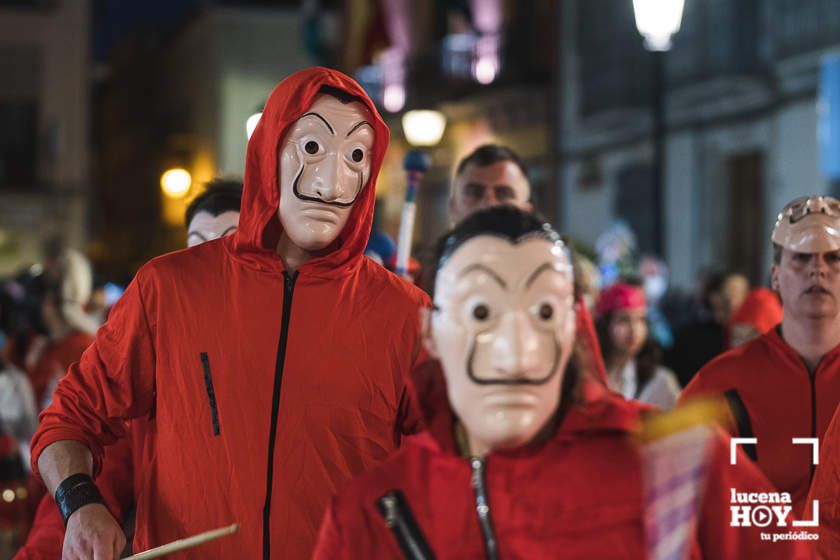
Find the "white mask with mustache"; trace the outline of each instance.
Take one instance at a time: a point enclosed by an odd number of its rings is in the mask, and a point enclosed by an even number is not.
[[[366,108],[358,102],[344,103],[329,95],[319,94],[306,113],[291,126],[280,148],[280,170],[279,177],[280,199],[278,214],[285,233],[294,245],[305,251],[318,251],[330,245],[340,234],[358,197],[370,178],[371,161],[374,133]]]

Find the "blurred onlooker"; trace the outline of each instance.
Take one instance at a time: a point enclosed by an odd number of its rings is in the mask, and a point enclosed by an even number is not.
[[[4,359],[2,355],[2,344],[0,344],[0,432],[12,436],[16,442],[24,468],[29,470],[29,442],[37,427],[37,408],[32,387],[25,374]]]
[[[452,224],[456,224],[477,210],[503,204],[511,205],[529,213],[533,210],[531,189],[524,164],[516,152],[505,146],[493,144],[484,144],[460,161],[456,169],[449,200],[449,216]]]
[[[638,248],[636,235],[627,223],[621,219],[615,219],[606,230],[599,235],[595,243],[602,286],[608,286],[626,277],[637,274],[638,268]]]
[[[666,364],[674,370],[681,385],[685,386],[700,368],[728,348],[727,329],[733,311],[741,305],[749,289],[748,281],[743,275],[735,273],[712,273],[708,277],[701,293],[701,306],[695,319],[676,334],[673,347],[666,358]]]
[[[93,340],[98,324],[84,311],[93,287],[90,265],[86,257],[74,249],[65,248],[58,257],[55,267],[51,268],[45,284],[41,308],[41,325],[43,338],[33,343],[29,349],[26,359],[27,371],[38,404],[42,408],[48,404],[54,388],[59,379],[64,376],[70,364],[77,361]]]
[[[743,344],[764,334],[782,321],[783,315],[782,305],[777,294],[768,288],[760,287],[751,291],[731,316],[729,327],[729,338],[730,348]]]
[[[37,426],[37,411],[31,385],[23,373],[5,360],[2,355],[5,337],[0,330],[0,496],[0,558],[9,558],[23,536],[29,521],[32,502],[29,498],[27,479],[29,475],[29,442]]]
[[[669,322],[660,308],[662,302],[668,289],[669,275],[667,264],[662,260],[648,254],[640,260],[639,271],[648,307],[648,322],[650,330],[650,334],[663,348],[668,349],[673,345],[673,335]]]
[[[41,409],[48,404],[52,392],[59,378],[63,376],[71,363],[78,361],[85,349],[89,346],[98,327],[97,323],[86,313],[85,308],[92,292],[92,275],[89,262],[81,253],[67,247],[59,255],[55,266],[47,274],[41,306],[41,320],[43,344],[34,343],[27,354],[27,373],[32,384],[36,399]]]
[[[644,291],[641,287],[624,282],[617,282],[602,292],[597,307],[596,329],[604,356],[610,388],[629,399],[635,399],[662,408],[671,408],[676,403],[680,389],[674,374],[661,364],[662,354],[661,348],[649,335],[647,308]]]
[[[16,280],[4,284],[4,302],[15,309],[4,310],[3,325],[14,329],[14,346],[6,348],[4,356],[16,355],[26,370],[25,377],[4,358],[0,374],[0,438],[7,449],[2,455],[3,500],[0,504],[0,524],[9,529],[2,537],[4,543],[15,545],[24,537],[36,505],[45,489],[29,474],[29,440],[37,426],[37,413],[48,401],[55,385],[71,363],[78,360],[86,347],[91,343],[98,323],[86,313],[85,307],[91,295],[92,277],[89,263],[81,253],[63,246],[59,239],[53,238],[45,245],[43,263],[30,269]]]
[[[732,314],[743,302],[749,292],[750,288],[748,280],[744,275],[737,273],[729,273],[724,278],[720,290],[713,292],[710,296],[710,300],[713,317],[720,324],[727,325]]]

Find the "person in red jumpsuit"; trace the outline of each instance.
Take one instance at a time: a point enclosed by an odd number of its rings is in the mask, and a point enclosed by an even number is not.
[[[431,288],[434,306],[424,319],[424,344],[437,361],[415,371],[412,378],[428,429],[410,439],[389,460],[353,481],[332,501],[322,523],[314,559],[399,558],[621,558],[646,559],[644,467],[639,447],[632,438],[647,407],[608,391],[602,382],[572,356],[576,327],[572,265],[559,237],[548,224],[513,207],[498,207],[476,212],[438,242]],[[688,531],[685,547],[694,558],[808,558],[811,552],[801,543],[763,543],[756,527],[729,527],[729,497],[732,484],[755,491],[770,490],[770,485],[749,460],[731,468],[724,438],[713,431],[710,465],[696,531]]]
[[[238,522],[239,533],[180,554],[180,558],[307,558],[311,553],[320,519],[331,495],[354,475],[372,468],[398,447],[403,433],[417,429],[404,377],[419,353],[417,310],[428,302],[424,294],[362,255],[372,223],[377,175],[388,143],[389,130],[362,88],[346,75],[323,67],[294,72],[274,89],[248,145],[242,205],[238,230],[229,236],[157,258],[142,267],[81,360],[60,383],[33,441],[33,463],[67,518],[64,558],[116,558],[125,541],[119,527],[99,500],[91,477],[100,470],[102,447],[125,435],[126,419],[148,418],[141,483],[135,490],[137,501],[135,551]]]
[[[785,206],[779,215],[771,237],[773,245],[772,288],[780,294],[783,310],[782,322],[763,335],[723,354],[702,368],[682,392],[682,402],[700,395],[725,395],[733,415],[732,435],[757,440],[744,446],[745,450],[778,489],[791,494],[797,515],[810,519],[812,506],[805,500],[814,471],[812,442],[793,443],[793,438],[821,439],[840,400],[840,200],[825,195],[796,198]]]

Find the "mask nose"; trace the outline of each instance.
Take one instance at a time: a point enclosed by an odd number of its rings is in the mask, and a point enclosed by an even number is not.
[[[492,344],[492,367],[506,378],[526,378],[532,376],[537,363],[539,341],[538,336],[525,312],[519,311],[513,311],[505,314],[496,330]]]
[[[313,182],[313,188],[316,196],[326,202],[333,202],[340,199],[343,191],[339,183],[338,158],[332,154],[314,168],[315,175]]]

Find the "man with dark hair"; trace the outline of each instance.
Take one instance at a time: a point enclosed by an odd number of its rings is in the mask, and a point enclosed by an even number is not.
[[[531,188],[524,165],[518,154],[508,147],[495,144],[484,144],[460,161],[456,169],[449,200],[449,210],[450,220],[454,225],[479,209],[505,204],[513,206],[530,213],[533,209]]]
[[[675,373],[681,385],[686,387],[698,370],[727,349],[727,328],[733,312],[740,306],[749,290],[749,282],[741,273],[714,271],[707,274],[701,284],[700,305],[693,320],[677,332],[674,343],[666,358],[666,363]]]
[[[812,504],[805,501],[814,471],[815,440],[822,438],[840,399],[840,201],[826,195],[795,198],[779,214],[771,238],[777,255],[771,268],[772,288],[781,295],[783,310],[782,322],[762,336],[726,352],[701,369],[682,393],[681,401],[702,394],[723,395],[729,404],[734,422],[733,435],[756,439],[758,443],[746,445],[745,449],[779,490],[790,494],[795,514],[807,519],[812,517]],[[795,438],[805,438],[797,444]]]
[[[191,247],[233,233],[238,226],[242,194],[242,182],[222,179],[215,179],[207,184],[206,190],[197,196],[188,206],[185,213],[185,224],[187,228],[187,246]]]

